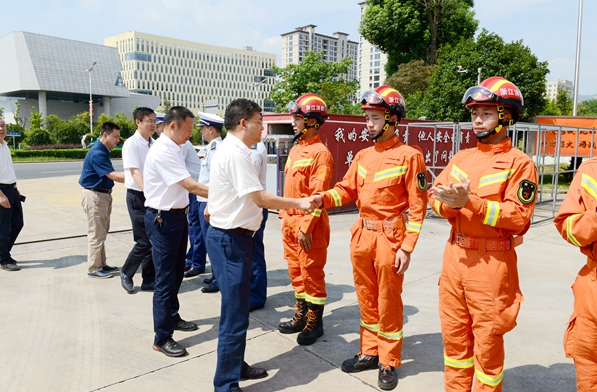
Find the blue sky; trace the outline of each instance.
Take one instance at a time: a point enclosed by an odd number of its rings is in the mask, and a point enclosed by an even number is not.
[[[0,36],[13,31],[26,31],[101,44],[106,37],[133,30],[215,45],[239,48],[251,46],[256,50],[277,54],[279,60],[281,49],[281,34],[292,31],[296,27],[315,24],[319,33],[329,35],[339,31],[350,34],[349,39],[359,41],[358,26],[361,11],[357,1],[345,0],[304,0],[293,2],[277,0],[76,0],[14,0],[4,2]],[[548,61],[550,72],[547,80],[564,79],[574,81],[579,0],[503,0],[499,2],[487,0],[477,0],[475,6],[479,27],[498,34],[507,42],[522,40],[541,61]],[[583,22],[579,95],[597,95],[597,1],[585,0],[583,7]]]

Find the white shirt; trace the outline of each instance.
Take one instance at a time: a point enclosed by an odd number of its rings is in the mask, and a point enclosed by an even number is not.
[[[17,180],[16,175],[14,171],[13,166],[10,150],[5,140],[4,140],[0,146],[0,184],[14,184]]]
[[[199,178],[199,174],[201,167],[201,162],[194,147],[190,141],[187,141],[183,146],[183,151],[182,153],[185,165],[191,176],[196,182]]]
[[[188,205],[188,191],[177,183],[187,178],[191,177],[185,166],[182,154],[182,147],[173,142],[172,140],[162,133],[153,145],[147,155],[143,174],[144,180],[145,206],[160,210],[166,210],[184,208]]]
[[[122,150],[122,158],[125,175],[125,180],[124,184],[127,189],[132,189],[138,191],[142,191],[141,189],[135,181],[130,171],[131,168],[135,168],[139,170],[142,175],[144,171],[145,160],[150,148],[154,142],[150,136],[149,141],[145,140],[138,130],[124,142]]]
[[[209,186],[210,178],[210,173],[211,163],[213,159],[218,148],[222,142],[222,137],[217,137],[208,144],[207,151],[205,158],[201,160],[201,169],[198,182],[203,184]],[[200,202],[208,202],[207,198],[204,198],[200,196],[197,196],[197,200]]]
[[[242,228],[255,231],[259,229],[263,215],[262,210],[249,198],[248,194],[257,191],[263,190],[251,161],[249,148],[230,132],[221,144],[211,164],[208,207],[210,215],[210,224],[216,228],[225,229]]]
[[[267,151],[264,142],[259,142],[251,147],[251,159],[258,175],[259,180],[264,190],[266,189],[267,167]]]

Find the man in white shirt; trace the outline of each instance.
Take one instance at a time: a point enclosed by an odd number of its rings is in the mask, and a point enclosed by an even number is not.
[[[194,181],[185,166],[182,154],[182,145],[191,138],[194,125],[194,115],[187,108],[176,106],[170,109],[164,118],[164,130],[147,154],[144,170],[144,190],[146,201],[145,225],[152,248],[152,255],[156,273],[153,301],[153,314],[155,335],[153,349],[173,358],[184,355],[188,352],[172,338],[173,330],[191,331],[197,329],[197,324],[183,320],[179,314],[178,292],[183,278],[187,248],[188,226],[186,214],[188,210],[188,192],[206,197],[209,188]]]
[[[224,119],[214,114],[209,113],[199,112],[200,119],[201,133],[204,141],[208,143],[205,157],[201,160],[201,169],[198,182],[199,182],[209,187],[209,180],[211,164],[219,146],[222,142],[221,131],[224,124]],[[207,205],[207,198],[203,198],[198,196],[197,199],[199,203],[199,216],[201,228],[201,232],[206,244],[206,236],[209,225],[204,216],[204,212]],[[205,293],[214,293],[219,291],[218,284],[212,268],[212,276],[203,280],[209,285],[200,290]],[[187,276],[192,271],[189,271],[184,275]]]
[[[120,271],[122,287],[130,294],[134,293],[133,277],[141,264],[142,270],[142,281],[141,290],[153,290],[155,275],[155,271],[151,255],[151,245],[147,236],[144,222],[146,209],[145,204],[145,197],[143,191],[143,170],[146,156],[153,143],[152,135],[156,129],[156,116],[152,108],[140,107],[133,111],[133,117],[138,129],[135,133],[125,141],[122,150],[122,158],[125,175],[125,186],[127,190],[126,201],[129,214],[131,220],[133,236],[135,243]]]
[[[243,360],[246,342],[246,332],[248,327],[251,263],[254,246],[252,237],[259,228],[263,217],[262,208],[298,208],[311,212],[313,197],[300,199],[284,198],[265,192],[260,182],[251,161],[250,146],[260,141],[263,124],[260,107],[255,102],[242,98],[232,101],[227,107],[225,117],[225,127],[228,133],[213,161],[210,173],[210,188],[208,200],[208,209],[210,216],[210,225],[207,235],[207,250],[218,280],[222,297],[218,341],[217,364],[214,385],[216,392],[242,392],[238,384],[241,377],[252,379],[266,377],[267,373],[265,369],[251,367]]]
[[[4,119],[0,117],[0,268],[7,271],[19,271],[17,263],[11,256],[11,250],[24,224],[21,196],[16,186],[16,176],[13,167],[10,149],[4,139],[7,134],[7,127]]]
[[[266,222],[268,218],[268,209],[263,207],[263,219],[259,228],[253,237],[254,246],[254,250],[252,258],[252,268],[249,312],[263,308],[267,298],[267,273],[263,238]],[[264,190],[266,189],[267,165],[267,151],[264,143],[261,141],[251,146],[251,159],[254,166],[260,182]]]

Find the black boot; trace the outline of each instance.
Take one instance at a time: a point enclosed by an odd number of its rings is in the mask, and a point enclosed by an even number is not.
[[[318,305],[307,303],[308,311],[306,317],[307,321],[305,327],[299,334],[297,337],[297,343],[300,345],[310,345],[316,342],[319,337],[323,336],[324,332],[323,327],[322,317],[324,305]]]
[[[286,334],[290,334],[300,332],[305,328],[306,322],[307,305],[304,299],[298,299],[293,309],[295,313],[293,317],[290,321],[285,322],[281,322],[278,327],[280,332]]]

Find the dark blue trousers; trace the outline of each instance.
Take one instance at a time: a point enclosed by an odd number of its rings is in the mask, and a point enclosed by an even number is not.
[[[11,250],[18,236],[24,225],[22,205],[19,193],[16,188],[1,188],[2,191],[7,198],[11,206],[9,209],[0,206],[0,261],[6,261],[11,259]]]
[[[145,225],[152,248],[152,254],[155,271],[155,286],[153,298],[153,308],[154,330],[155,334],[154,343],[159,346],[172,336],[175,323],[181,320],[179,313],[178,291],[183,280],[188,233],[188,226],[186,214],[170,214],[161,212],[162,223],[161,227],[154,224],[156,213],[147,209],[145,217]]]
[[[250,296],[250,305],[259,308],[264,307],[267,297],[267,274],[263,240],[265,227],[268,216],[268,210],[264,208],[263,211],[263,218],[260,229],[255,234],[253,238],[254,246],[254,250],[252,258],[252,270]]]
[[[210,226],[207,233],[207,247],[212,263],[212,267],[219,278],[221,297],[221,312],[219,326],[216,373],[214,379],[215,392],[232,392],[238,389],[244,362],[244,355],[246,343],[246,335],[249,323],[249,304],[251,269],[251,260],[253,252],[253,239],[243,235],[222,230]]]
[[[143,283],[152,283],[155,278],[155,272],[151,252],[151,247],[145,226],[145,215],[146,207],[144,206],[145,198],[142,192],[127,190],[126,201],[129,214],[132,226],[133,238],[135,243],[121,269],[122,273],[127,277],[132,279],[141,265]]]
[[[204,243],[207,244],[207,235],[208,229],[211,225],[205,220],[204,215],[204,211],[207,205],[207,202],[199,202],[199,216],[201,227],[201,231],[204,237]],[[208,250],[206,245],[207,254],[209,255],[210,261],[212,265],[212,283],[215,287],[219,287],[213,267],[213,257],[209,252],[209,248]]]
[[[186,255],[186,266],[189,266],[196,270],[203,272],[205,270],[206,260],[206,256],[205,237],[202,232],[202,228],[200,220],[199,209],[199,203],[197,200],[197,196],[193,194],[189,194],[188,230],[189,234],[189,248]]]

